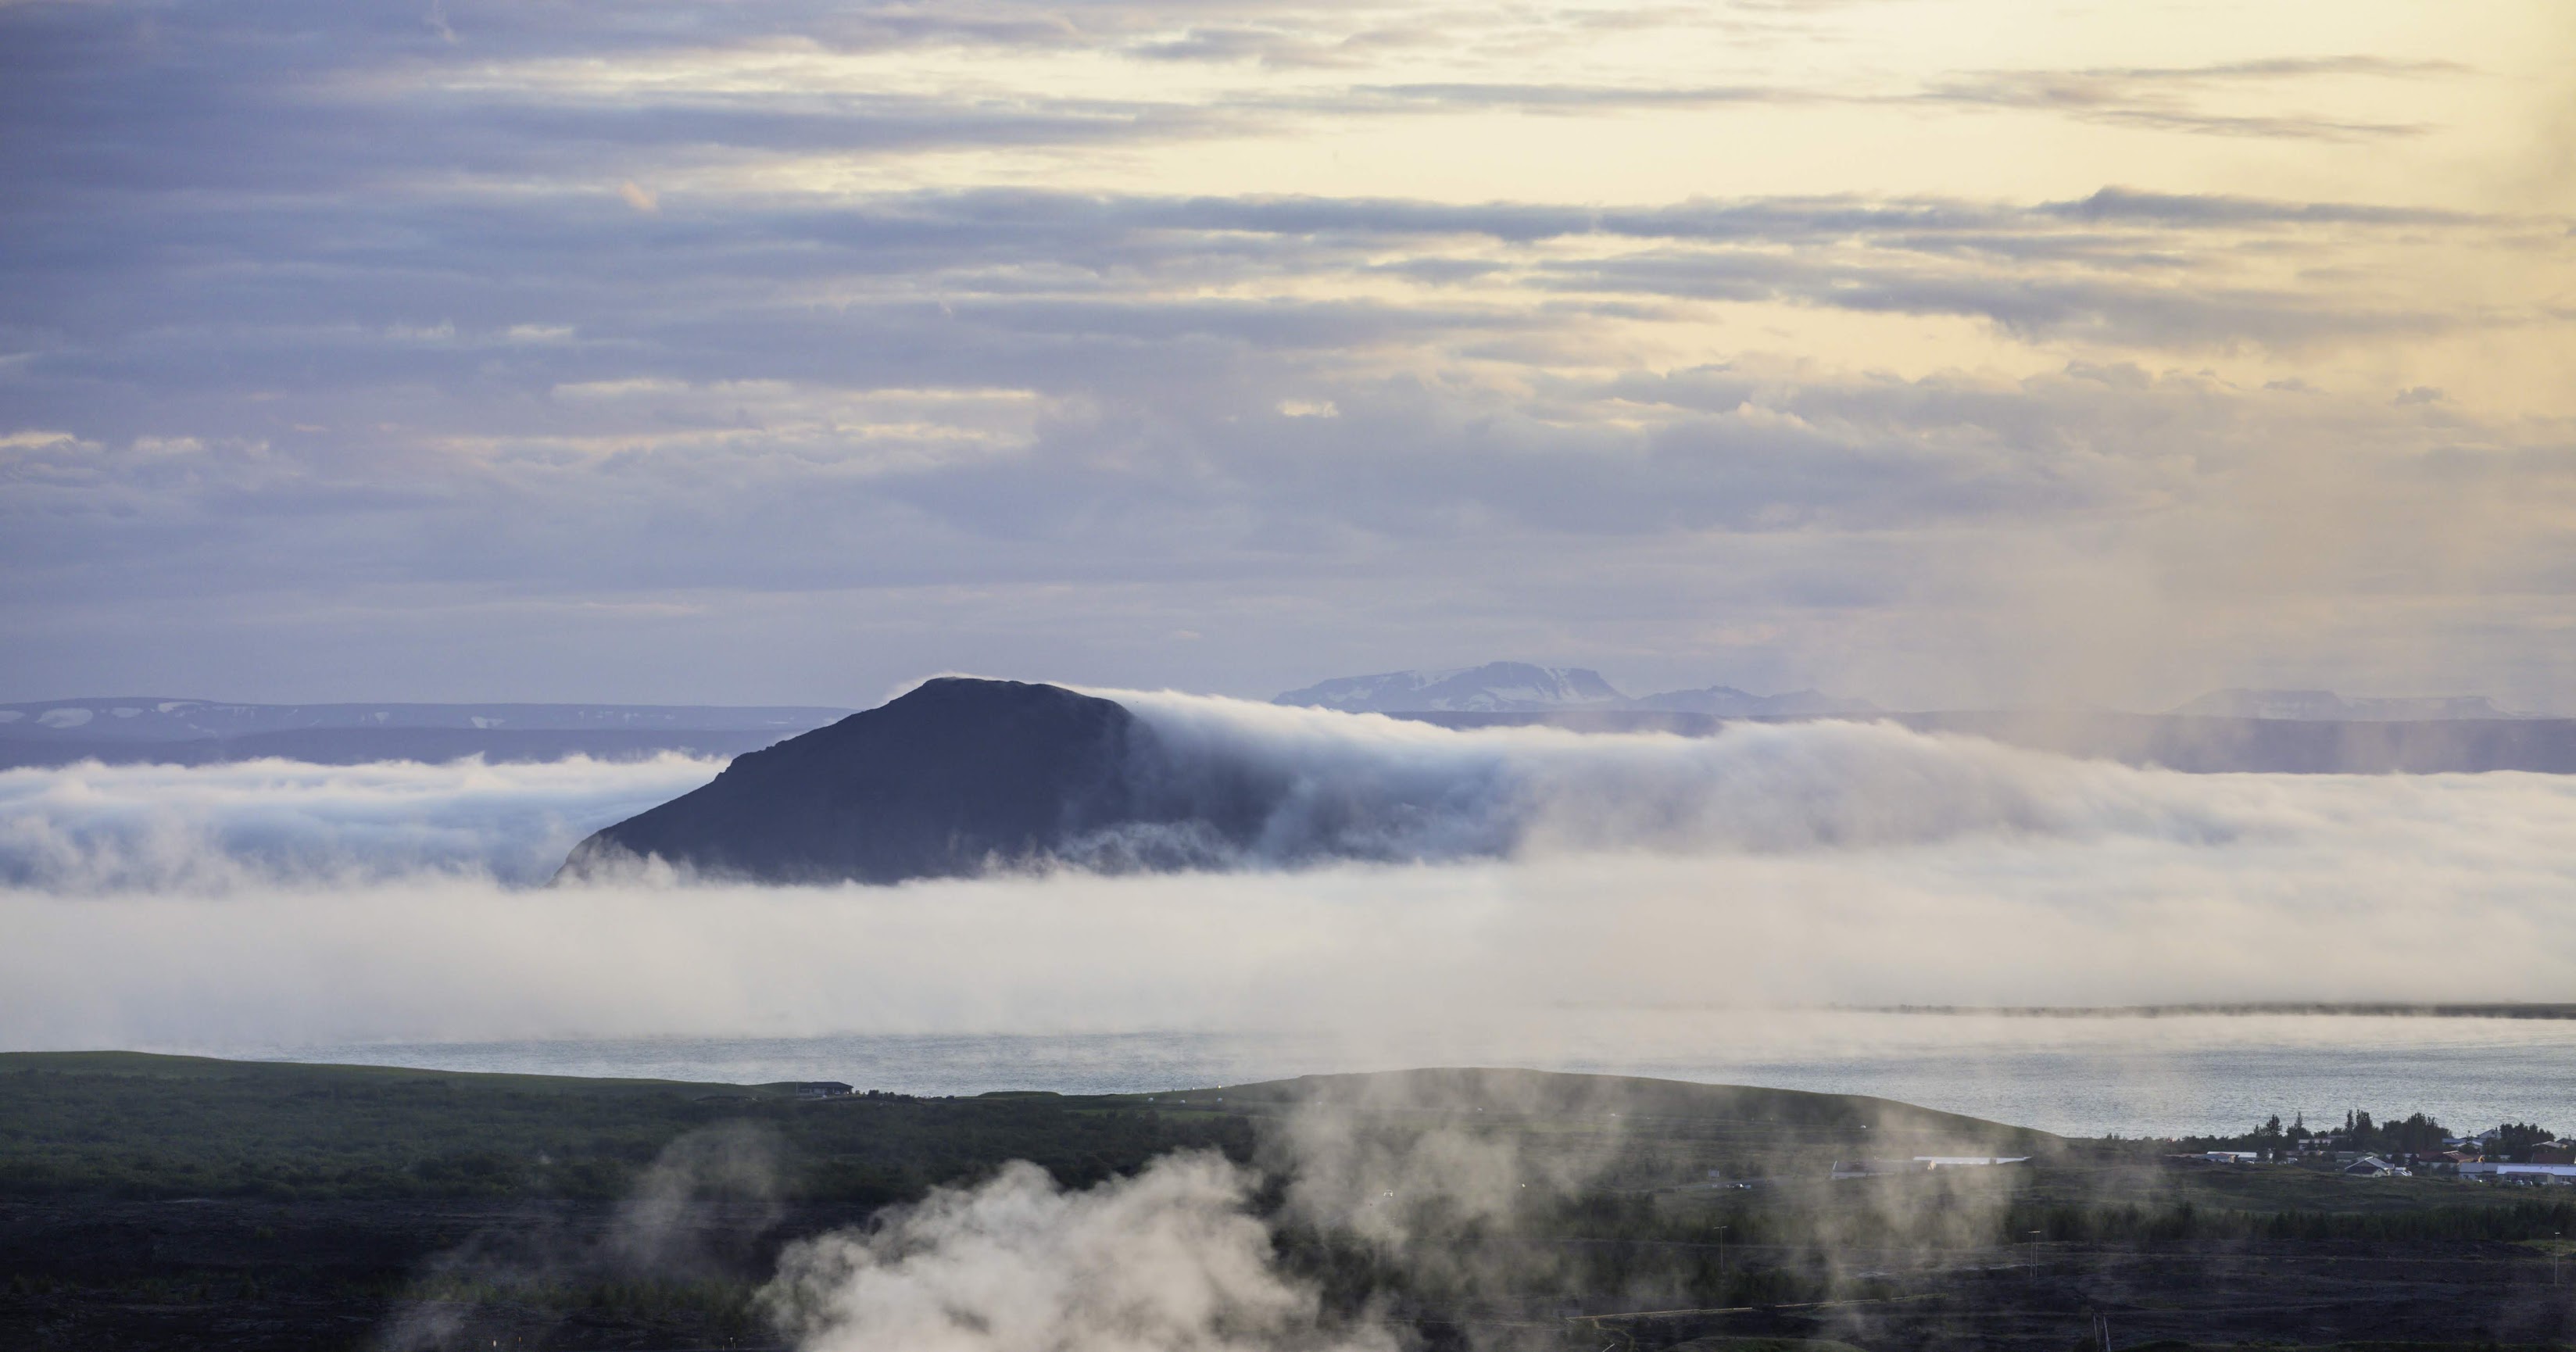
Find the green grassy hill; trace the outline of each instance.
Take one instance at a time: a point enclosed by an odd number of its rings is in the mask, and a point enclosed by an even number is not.
[[[2052,1136],[1878,1099],[1616,1077],[1498,1070],[1440,1070],[1337,1076],[1152,1095],[1066,1096],[1032,1091],[929,1100],[899,1096],[800,1101],[792,1087],[464,1073],[379,1067],[235,1061],[122,1052],[0,1053],[0,1195],[413,1197],[418,1196],[616,1196],[672,1138],[719,1122],[745,1122],[773,1135],[789,1193],[814,1200],[889,1201],[1023,1157],[1076,1184],[1131,1170],[1171,1148],[1208,1147],[1249,1159],[1259,1123],[1311,1102],[1422,1125],[1443,1122],[1532,1137],[1555,1149],[1620,1149],[1626,1177],[1642,1185],[1696,1180],[1711,1166],[1740,1174],[1847,1155],[2043,1151],[2058,1144]]]

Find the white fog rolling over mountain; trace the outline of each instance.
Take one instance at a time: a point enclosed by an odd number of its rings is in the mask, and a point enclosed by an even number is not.
[[[1173,694],[1104,691],[1151,726],[1178,766],[1242,766],[1249,775],[1290,786],[1242,862],[1257,864],[1348,858],[1425,861],[1572,851],[1726,853],[1912,845],[1979,833],[2221,839],[2264,828],[2261,814],[2213,814],[2176,778],[2019,751],[1976,739],[1919,734],[1893,725],[1846,722],[1731,727],[1711,737],[1578,733],[1543,727],[1456,731],[1416,723]]]
[[[582,831],[703,781],[715,767],[692,761],[331,770],[280,765],[11,771],[0,817],[8,949],[0,959],[0,1020],[41,1045],[743,1033],[1394,1024],[1601,999],[1640,1003],[2053,1005],[2184,1001],[2552,999],[2576,982],[2576,941],[2559,918],[2576,877],[2576,779],[2537,775],[2192,775],[2065,759],[1867,723],[1755,725],[1710,738],[1585,736],[1537,727],[1461,732],[1397,720],[1169,694],[1120,694],[1166,739],[1267,766],[1304,787],[1261,856],[1214,861],[1242,871],[1110,876],[1071,868],[891,887],[753,888],[648,876],[590,886],[528,887]],[[1355,821],[1371,829],[1356,862],[1334,862],[1312,831]],[[2425,941],[2429,897],[2441,898],[2440,942]]]
[[[64,768],[0,770],[0,884],[64,893],[228,892],[280,885],[365,884],[449,873],[521,886],[550,878],[571,845],[596,826],[698,787],[720,771],[722,763],[668,754],[641,761],[609,762],[579,758],[539,764],[489,765],[476,761],[325,766],[275,760],[208,766],[80,764]]]
[[[1167,751],[1171,782],[1146,787],[1181,800],[1239,778],[1271,786],[1273,806],[1246,843],[1226,846],[1179,833],[1164,853],[1193,867],[1218,870],[1304,868],[1346,861],[1422,864],[1628,853],[1711,857],[1894,849],[1968,839],[2176,842],[2217,849],[2285,841],[2328,803],[2530,795],[2551,802],[2574,780],[2522,775],[2374,779],[2337,776],[2187,775],[2046,754],[1970,737],[1852,719],[1731,725],[1710,736],[1580,733],[1543,726],[1457,730],[1413,721],[1166,692],[1099,691],[1138,716]],[[428,871],[481,875],[508,887],[545,881],[587,831],[697,788],[722,769],[722,762],[668,754],[645,760],[318,766],[275,760],[210,766],[96,765],[0,771],[0,879],[55,891],[224,890],[256,883],[386,879]],[[1114,871],[1126,866],[1106,840],[1061,862]]]

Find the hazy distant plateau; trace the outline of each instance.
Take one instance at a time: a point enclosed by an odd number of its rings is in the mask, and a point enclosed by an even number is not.
[[[572,758],[629,759],[665,753],[732,758],[845,718],[854,710],[824,707],[404,704],[284,706],[95,699],[0,706],[0,769],[81,763],[207,765],[270,758],[334,765],[407,760],[434,763],[479,756],[489,762],[526,763]],[[1389,709],[1384,716],[1459,729],[1545,725],[1585,732],[1657,732],[1706,737],[1729,725],[1854,719],[1982,737],[2026,749],[2197,773],[2452,773],[2508,770],[2576,774],[2576,720],[2538,717],[2292,718],[2074,711],[1843,711],[1728,714],[1649,708],[1577,707],[1537,710]]]

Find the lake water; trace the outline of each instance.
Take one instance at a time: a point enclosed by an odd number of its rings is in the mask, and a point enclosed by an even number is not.
[[[1502,1065],[1874,1095],[2067,1134],[2169,1135],[2246,1129],[2270,1114],[2339,1123],[2349,1107],[2383,1118],[2425,1110],[2457,1130],[2522,1119],[2576,1131],[2576,1021],[2332,1014],[2185,1014],[2071,1017],[1834,1011],[1553,1010],[1473,1027],[1339,1032],[900,1033],[768,1038],[685,1038],[193,1048],[228,1055],[445,1069],[740,1082],[822,1078],[913,1094],[969,1094],[1004,1088],[1117,1093],[1221,1085],[1315,1073],[1447,1065]]]

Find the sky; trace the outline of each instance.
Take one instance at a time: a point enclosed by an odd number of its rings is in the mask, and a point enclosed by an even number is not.
[[[1261,697],[1335,675],[1506,658],[1595,666],[1628,689],[1818,687],[1903,708],[2075,703],[2162,709],[2219,685],[2321,686],[2352,695],[2487,693],[2509,707],[2576,713],[2576,9],[2555,0],[2226,4],[2193,0],[1736,0],[1732,3],[731,3],[0,1],[0,700],[127,693],[251,700],[531,700],[863,704],[934,670]]]

